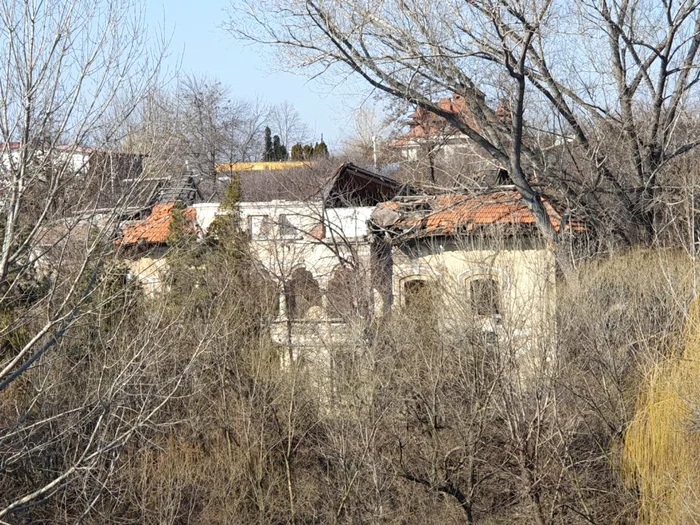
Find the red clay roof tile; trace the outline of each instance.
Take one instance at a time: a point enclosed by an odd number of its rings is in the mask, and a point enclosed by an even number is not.
[[[419,235],[450,235],[456,233],[466,233],[480,226],[502,224],[535,225],[535,219],[516,190],[500,190],[477,196],[451,194],[439,195],[419,200],[411,199],[391,201],[380,204],[378,208],[385,207],[397,212],[401,215],[391,228],[403,232],[411,231]],[[542,200],[556,231],[561,227],[561,215],[547,199]],[[582,231],[585,227],[579,220],[568,220],[566,230]]]
[[[172,219],[172,212],[175,204],[159,204],[154,207],[151,214],[145,219],[134,223],[125,225],[122,230],[122,237],[117,241],[120,245],[125,246],[134,245],[143,243],[148,244],[164,244],[167,240],[170,233],[170,226]],[[183,212],[186,222],[185,228],[190,231],[195,231],[196,211],[194,208],[188,208],[183,210]]]

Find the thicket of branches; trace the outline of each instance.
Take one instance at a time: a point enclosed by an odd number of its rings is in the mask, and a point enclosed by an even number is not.
[[[403,100],[440,117],[471,140],[495,166],[504,168],[535,216],[542,234],[554,242],[557,236],[541,202],[535,180],[555,187],[574,210],[586,215],[597,229],[630,243],[654,243],[667,224],[660,217],[664,202],[661,198],[675,163],[698,145],[693,132],[697,108],[697,60],[700,47],[699,4],[694,1],[615,0],[589,1],[538,0],[534,1],[450,0],[436,5],[428,0],[379,0],[374,2],[329,0],[233,0],[228,28],[238,38],[278,47],[290,68],[304,67],[312,74],[351,74],[391,100]],[[439,97],[460,95],[469,111],[457,114],[438,104]]]
[[[165,115],[173,100],[159,97],[158,58],[146,54],[142,21],[130,2],[32,1],[0,1],[4,46],[0,52],[0,154],[0,520],[9,522],[238,523],[631,523],[639,519],[695,519],[695,506],[683,504],[696,487],[694,473],[675,462],[670,444],[697,426],[691,360],[696,318],[687,314],[697,288],[694,129],[690,105],[696,82],[697,7],[694,2],[656,6],[640,17],[646,2],[602,3],[515,2],[465,3],[378,2],[372,12],[362,2],[289,2],[271,15],[302,14],[284,33],[267,33],[278,41],[308,35],[317,43],[299,56],[326,65],[340,60],[386,91],[441,114],[503,164],[540,220],[538,191],[529,182],[535,175],[591,222],[591,252],[615,257],[577,259],[556,287],[556,324],[514,339],[490,337],[452,287],[437,288],[380,318],[371,314],[370,302],[334,296],[346,326],[346,341],[323,341],[324,365],[305,348],[291,349],[273,342],[270,327],[279,321],[279,291],[253,257],[234,208],[240,194],[235,178],[226,198],[227,213],[218,217],[204,240],[190,235],[179,209],[164,255],[168,265],[159,293],[147,293],[128,270],[124,260],[144,254],[120,248],[113,238],[139,182],[110,210],[101,210],[95,196],[114,182],[106,172],[76,169],[69,157],[87,145],[106,148],[119,144],[158,152],[144,177],[168,175],[175,158],[212,174],[214,162],[252,157],[261,116],[254,105],[237,106],[218,83],[183,82],[176,115]],[[587,90],[589,79],[568,76],[541,54],[571,26],[556,25],[573,12],[570,22],[602,34],[618,58],[603,90],[613,101]],[[476,88],[484,83],[472,61],[486,61],[492,92],[511,101],[512,122],[496,121]],[[477,129],[432,105],[442,91],[462,93],[480,121]],[[547,101],[555,115],[544,135],[524,126],[525,101]],[[306,140],[288,105],[278,110],[279,134],[286,143]],[[620,244],[663,241],[678,248],[624,251]],[[425,51],[446,35],[463,47]],[[442,298],[451,299],[448,330],[440,319]],[[667,487],[667,473],[685,476],[682,488]],[[388,45],[401,52],[376,62]],[[682,454],[694,468],[695,452],[683,447]],[[366,155],[373,149],[374,134],[361,145]],[[658,412],[659,398],[673,409]],[[543,236],[556,240],[540,221]],[[365,288],[347,292],[368,297]]]
[[[638,507],[633,485],[626,487],[619,472],[623,433],[634,412],[639,381],[646,369],[677,339],[694,286],[692,267],[683,251],[633,252],[622,258],[583,265],[559,292],[557,337],[533,337],[527,367],[519,356],[519,346],[495,342],[484,335],[468,309],[451,311],[452,327],[448,332],[435,325],[435,295],[380,320],[352,317],[349,341],[325,348],[332,367],[311,366],[309,359],[285,360],[286,349],[271,342],[267,328],[276,316],[277,298],[248,254],[234,224],[223,220],[206,246],[183,237],[170,245],[171,276],[162,295],[149,298],[119,272],[101,278],[90,298],[90,309],[39,366],[32,368],[3,393],[1,405],[2,511],[6,520],[148,523],[314,523],[634,523]],[[24,506],[20,499],[55,480],[57,471],[70,474]],[[2,347],[14,349],[26,332],[18,329],[8,333]]]

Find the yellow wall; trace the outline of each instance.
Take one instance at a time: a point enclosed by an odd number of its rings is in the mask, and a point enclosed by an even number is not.
[[[311,163],[306,161],[286,161],[284,162],[249,162],[227,163],[220,163],[216,165],[216,169],[220,173],[243,171],[254,171],[277,170],[281,170],[306,167],[311,165]]]
[[[146,295],[153,297],[156,294],[163,291],[164,281],[163,277],[169,268],[166,257],[146,257],[126,261],[132,274],[141,284]]]

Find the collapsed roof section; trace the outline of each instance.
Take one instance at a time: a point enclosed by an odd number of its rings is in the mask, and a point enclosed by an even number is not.
[[[151,213],[146,219],[124,224],[122,228],[122,234],[115,244],[125,247],[136,246],[145,246],[162,245],[166,244],[171,233],[171,225],[176,207],[176,204],[156,204]],[[196,232],[197,227],[196,220],[196,211],[192,208],[187,208],[182,210],[184,221],[183,228],[185,232]]]
[[[350,163],[346,163],[340,166],[320,191],[320,196],[327,207],[337,208],[344,207],[375,206],[380,203],[399,196],[413,195],[414,191],[409,185],[401,183],[392,178],[375,173]]]
[[[323,170],[304,170],[294,174],[271,171],[241,173],[242,202],[270,202],[276,200],[299,201],[323,201],[325,206],[333,208],[373,206],[398,196],[414,193],[411,188],[388,177],[380,175],[346,162],[329,177]],[[161,190],[161,201],[153,206],[150,214],[145,219],[123,223],[121,237],[115,243],[124,247],[164,245],[168,239],[173,214],[177,204],[189,204],[202,194],[193,178],[185,174],[178,178],[173,176],[168,191]],[[197,231],[195,208],[184,208],[183,214],[187,231]]]
[[[535,230],[535,218],[515,189],[499,189],[478,195],[447,194],[428,196],[402,197],[380,204],[370,218],[370,228],[375,233],[384,233],[397,241],[428,237],[441,237],[464,236],[485,228],[500,225],[506,225]],[[584,224],[562,213],[547,199],[543,197],[544,206],[556,231],[570,231],[577,232],[585,230]]]

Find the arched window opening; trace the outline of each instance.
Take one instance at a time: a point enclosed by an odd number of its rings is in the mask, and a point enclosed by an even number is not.
[[[291,319],[301,319],[314,317],[313,313],[316,308],[322,308],[322,296],[320,288],[310,271],[298,267],[292,274],[286,286],[286,302],[287,316]]]
[[[406,316],[416,322],[420,333],[432,333],[438,324],[437,312],[438,300],[439,296],[437,288],[438,285],[436,281],[428,279],[409,279],[402,283],[403,308]]]
[[[426,314],[430,312],[431,316],[435,309],[437,296],[436,289],[436,282],[426,279],[411,279],[403,282],[402,290],[403,300],[403,306],[408,312],[412,312]]]
[[[336,319],[340,318],[344,319],[349,317],[356,313],[358,308],[359,284],[356,272],[344,267],[339,267],[334,273],[328,284],[327,293],[327,317]]]
[[[501,314],[500,293],[500,288],[499,284],[495,279],[489,278],[472,279],[469,283],[470,302],[472,310],[476,315],[483,316],[492,316]]]
[[[426,280],[418,279],[414,279],[403,282],[403,286],[404,306],[408,309],[413,309],[422,306],[426,299],[429,299],[428,287],[428,283]]]

